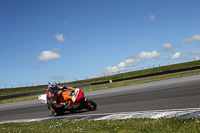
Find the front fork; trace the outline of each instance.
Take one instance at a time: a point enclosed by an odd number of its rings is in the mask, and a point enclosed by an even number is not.
[[[54,105],[52,104],[56,103],[56,101],[52,99],[48,100],[47,101],[47,106],[50,111],[54,111]]]

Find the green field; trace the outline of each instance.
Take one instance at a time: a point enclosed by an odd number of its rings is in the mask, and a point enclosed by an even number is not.
[[[115,132],[124,133],[148,133],[146,132],[155,133],[199,133],[200,131],[200,119],[182,119],[175,117],[171,118],[153,119],[144,118],[138,119],[114,120],[104,120],[100,121],[88,120],[63,120],[36,122],[11,123],[4,124],[0,124],[0,132],[3,133],[9,133],[7,132],[16,133],[29,133],[27,132],[40,133],[44,132],[47,133],[53,133],[57,132],[62,133],[76,133],[80,132],[87,133],[94,133],[98,132],[103,133],[117,133]]]

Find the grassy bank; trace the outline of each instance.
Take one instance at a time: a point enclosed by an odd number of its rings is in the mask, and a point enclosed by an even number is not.
[[[157,67],[149,69],[148,69],[137,71],[130,72],[119,74],[108,76],[96,78],[83,80],[71,82],[65,83],[59,85],[66,85],[66,84],[70,86],[71,85],[81,84],[86,83],[94,83],[104,81],[119,79],[124,78],[137,76],[142,75],[153,73],[160,72],[162,72],[170,70],[174,70],[184,68],[192,67],[196,66],[200,66],[200,61],[194,61],[185,63],[178,64],[165,66]],[[47,87],[47,85],[42,85],[40,86],[22,87],[18,88],[14,88],[0,89],[0,95],[4,95],[11,94],[19,93],[33,91],[46,89]]]
[[[11,132],[14,133],[19,133],[35,132],[33,133],[50,132],[50,133],[57,132],[64,133],[68,132],[73,133],[77,132],[90,133],[102,132],[106,133],[110,132],[133,133],[138,133],[143,132],[141,133],[151,132],[168,133],[175,132],[179,133],[186,132],[188,133],[193,132],[200,132],[200,119],[180,119],[175,117],[173,118],[151,119],[143,118],[145,119],[138,119],[116,120],[106,120],[100,121],[86,120],[54,121],[33,122],[23,123],[16,123],[0,124],[0,132],[3,133]]]
[[[25,96],[21,97],[11,98],[3,100],[0,100],[0,104],[4,104],[9,103],[23,101],[30,100],[37,99],[39,95],[37,94],[38,95]]]

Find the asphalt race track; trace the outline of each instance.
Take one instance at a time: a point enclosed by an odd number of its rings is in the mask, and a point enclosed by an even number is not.
[[[86,97],[91,99],[97,103],[97,111],[80,111],[73,114],[67,112],[63,115],[67,117],[70,116],[93,114],[111,113],[122,112],[144,111],[155,110],[175,109],[190,108],[200,108],[200,76],[194,77],[195,76],[191,77],[183,78],[181,80],[177,79],[168,80],[149,83],[116,88],[100,91],[86,93]],[[2,108],[2,105],[0,105],[0,122],[10,120],[29,119],[49,117],[52,117],[51,114],[46,105],[38,101],[34,103],[30,103],[22,105],[18,105],[14,103],[12,106]],[[192,78],[192,80],[188,80]]]

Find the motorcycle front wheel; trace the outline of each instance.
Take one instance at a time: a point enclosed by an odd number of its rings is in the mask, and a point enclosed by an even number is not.
[[[89,99],[87,99],[87,101],[85,103],[85,109],[89,110],[90,111],[95,110],[97,107],[96,103],[93,101]]]
[[[63,107],[59,107],[61,108],[55,108],[53,112],[52,110],[52,115],[54,116],[58,116],[63,115],[65,111]]]

